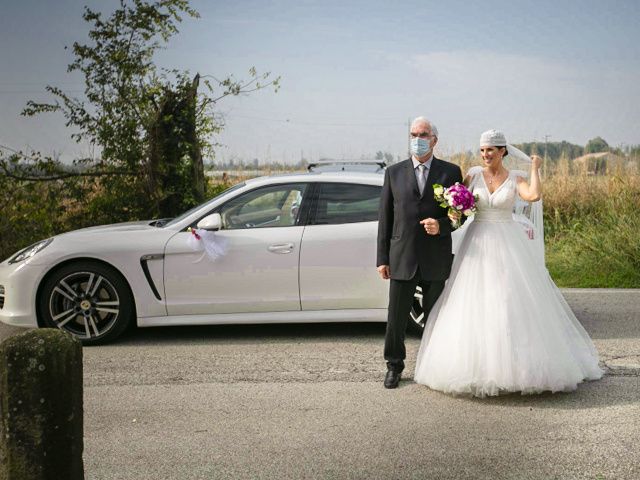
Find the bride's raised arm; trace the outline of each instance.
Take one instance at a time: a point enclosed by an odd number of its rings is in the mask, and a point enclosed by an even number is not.
[[[517,178],[518,193],[523,200],[531,202],[540,200],[541,196],[541,184],[539,176],[539,168],[543,160],[537,155],[531,155],[532,164],[531,162],[530,183],[529,183],[523,178],[519,176]]]

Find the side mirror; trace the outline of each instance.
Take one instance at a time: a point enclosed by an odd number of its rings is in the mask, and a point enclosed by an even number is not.
[[[220,213],[214,213],[205,217],[198,222],[197,228],[212,231],[220,230],[222,226],[222,219]]]

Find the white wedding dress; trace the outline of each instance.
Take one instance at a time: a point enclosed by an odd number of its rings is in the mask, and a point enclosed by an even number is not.
[[[475,167],[469,170],[470,182],[469,189],[478,196],[477,211],[458,246],[450,277],[442,294],[430,313],[419,350],[414,378],[416,382],[446,393],[472,395],[481,397],[511,392],[533,393],[575,390],[579,382],[601,378],[603,373],[598,364],[598,354],[587,333],[578,321],[551,278],[522,226],[513,219],[512,210],[518,196],[515,171],[510,172],[506,181],[490,194],[482,174],[482,167]]]

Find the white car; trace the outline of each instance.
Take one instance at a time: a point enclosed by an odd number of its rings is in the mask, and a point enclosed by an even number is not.
[[[0,264],[0,321],[11,325],[29,327],[58,327],[75,335],[86,345],[114,340],[132,321],[141,327],[157,326],[255,323],[386,321],[389,283],[379,278],[375,265],[378,209],[383,177],[381,173],[349,171],[331,172],[320,169],[307,173],[257,178],[238,184],[207,202],[170,221],[145,221],[87,228],[58,235],[25,248]],[[418,331],[422,328],[423,317],[416,299],[409,324]]]

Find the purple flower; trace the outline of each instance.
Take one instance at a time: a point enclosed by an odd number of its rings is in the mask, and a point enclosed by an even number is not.
[[[448,198],[448,203],[450,207],[456,210],[471,210],[475,209],[475,199],[472,193],[462,184],[456,183],[445,190],[445,193]]]
[[[474,196],[464,185],[457,182],[453,185],[445,189],[441,184],[433,184],[434,194],[434,198],[439,202],[441,207],[447,208],[449,213],[456,211],[465,216],[469,216],[476,211],[475,198]],[[452,224],[457,227],[459,226],[459,222],[452,220]]]

